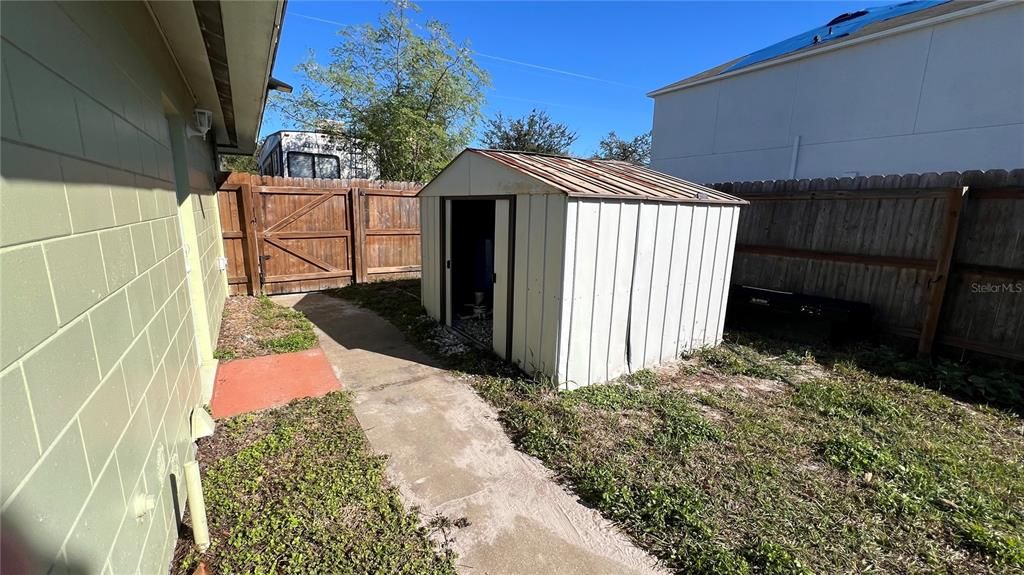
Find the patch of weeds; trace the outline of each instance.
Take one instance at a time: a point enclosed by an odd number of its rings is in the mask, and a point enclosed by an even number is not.
[[[718,441],[722,436],[721,431],[708,421],[693,405],[694,399],[680,392],[674,392],[669,391],[661,394],[658,403],[653,407],[653,411],[660,416],[662,424],[652,436],[652,441],[661,449],[671,453],[681,453],[690,447],[699,443],[710,441]]]
[[[643,369],[625,377],[626,382],[635,386],[646,389],[650,389],[656,386],[659,382],[657,374],[653,370],[647,369]]]
[[[1024,374],[1004,369],[957,363],[943,357],[932,361],[912,358],[894,349],[882,346],[856,350],[850,357],[856,364],[877,374],[903,379],[971,401],[983,402],[1005,407],[1024,413]]]
[[[236,358],[236,352],[232,349],[228,348],[224,348],[218,347],[214,352],[213,357],[218,360],[227,361],[232,360]]]
[[[239,438],[248,432],[255,418],[254,414],[242,414],[223,421],[220,425],[220,430],[231,438],[235,439]]]
[[[737,375],[771,380],[784,381],[788,371],[781,362],[767,357],[746,346],[733,343],[723,343],[718,346],[700,348],[694,354],[701,364],[726,375]]]
[[[762,541],[744,551],[744,555],[750,564],[754,566],[756,572],[768,575],[811,575],[811,571],[785,547],[776,543],[766,541]]]
[[[966,547],[971,548],[993,558],[1001,564],[1024,568],[1024,542],[1020,535],[1013,536],[998,532],[977,522],[959,521],[955,526],[957,535]]]
[[[870,472],[877,473],[881,470],[890,468],[896,464],[894,458],[884,450],[877,447],[862,437],[850,435],[839,435],[826,441],[823,446],[823,456],[825,460],[844,469],[860,473]]]
[[[875,389],[870,383],[854,386],[837,380],[815,379],[798,385],[793,401],[797,406],[814,409],[823,415],[834,417],[846,417],[865,416],[878,419],[897,418],[904,415],[904,409],[885,392]]]
[[[711,542],[702,543],[688,542],[679,549],[680,560],[679,566],[683,572],[699,575],[748,575],[752,573],[751,565],[742,555],[722,544]]]
[[[341,574],[386,573],[416,574],[455,573],[451,538],[463,522],[432,521],[429,528],[421,524],[416,514],[403,508],[396,489],[387,483],[384,458],[372,453],[352,412],[348,393],[338,392],[323,397],[299,400],[281,408],[226,420],[213,437],[202,440],[199,450],[212,543],[208,551],[199,555],[187,537],[179,541],[173,573],[190,573],[201,560],[215,573],[334,573]],[[445,537],[438,548],[429,536],[432,529],[440,529]]]
[[[812,352],[808,349],[800,350],[787,349],[779,358],[790,366],[811,365],[815,363],[815,358]]]
[[[270,354],[303,351],[317,346],[317,339],[312,323],[299,311],[278,305],[265,295],[257,297],[239,296],[230,297],[225,303],[224,316],[215,357],[227,361],[240,358],[247,358]]]
[[[274,353],[285,353],[302,351],[313,348],[317,345],[317,339],[315,334],[310,328],[309,330],[297,331],[284,336],[265,340],[262,344]]]
[[[639,388],[623,383],[609,383],[607,384],[586,386],[564,393],[568,397],[575,398],[591,406],[601,409],[610,410],[637,409],[647,404],[651,399],[651,394],[643,388]]]

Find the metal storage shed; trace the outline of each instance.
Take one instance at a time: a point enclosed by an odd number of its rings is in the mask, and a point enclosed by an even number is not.
[[[466,149],[420,191],[422,247],[422,303],[430,316],[492,347],[497,354],[529,372],[550,376],[564,389],[601,382],[673,359],[688,350],[718,343],[721,339],[739,210],[744,200],[642,167],[618,161],[588,160],[530,153]]]

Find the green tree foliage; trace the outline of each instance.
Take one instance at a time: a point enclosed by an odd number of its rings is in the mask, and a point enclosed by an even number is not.
[[[595,158],[599,159],[623,161],[643,165],[649,164],[651,152],[651,132],[641,134],[630,140],[624,140],[618,137],[615,131],[610,131],[607,136],[600,141],[599,148]]]
[[[342,40],[330,51],[330,61],[322,65],[313,54],[298,69],[305,79],[295,94],[275,96],[274,105],[286,117],[306,128],[326,131],[336,137],[358,141],[377,162],[382,179],[424,181],[439,172],[459,149],[468,144],[478,119],[489,77],[474,61],[469,46],[452,41],[445,25],[432,19],[421,25],[412,21],[412,15],[420,10],[415,4],[398,0],[377,24],[347,26],[338,32]]]
[[[493,149],[542,153],[561,155],[568,155],[568,151],[578,136],[564,124],[553,121],[546,112],[533,109],[526,117],[514,119],[506,119],[500,112],[495,118],[488,120],[482,141],[486,147]]]
[[[222,154],[220,157],[220,168],[222,171],[235,172],[244,172],[258,174],[259,172],[257,161],[254,155],[246,155]]]

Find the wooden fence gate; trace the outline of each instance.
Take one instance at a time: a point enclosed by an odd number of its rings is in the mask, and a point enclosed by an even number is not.
[[[364,180],[326,180],[272,177],[232,173],[220,187],[218,196],[229,282],[232,294],[291,293],[341,287],[350,283],[418,276],[420,269],[420,245],[418,184],[403,182],[379,182]]]

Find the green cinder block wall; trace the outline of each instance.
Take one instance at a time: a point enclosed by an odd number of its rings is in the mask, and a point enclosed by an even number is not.
[[[188,415],[201,401],[200,368],[210,361],[226,293],[226,278],[216,263],[222,252],[214,179],[214,151],[209,141],[186,137],[175,115],[189,117],[193,103],[145,6],[140,3],[5,2],[0,5],[0,97],[0,175],[0,501],[6,554],[11,549],[44,566],[84,573],[166,573],[176,537],[177,516],[185,505],[181,465],[192,458]],[[156,510],[140,518],[133,511],[133,502],[147,495],[156,496]],[[185,238],[182,218],[190,218],[194,235]],[[187,266],[184,242],[195,256]],[[184,151],[175,155],[175,137]]]

